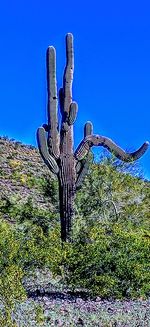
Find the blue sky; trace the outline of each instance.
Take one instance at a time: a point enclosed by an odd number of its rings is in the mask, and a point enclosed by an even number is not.
[[[104,135],[110,138],[123,148],[127,150],[135,150],[145,141],[150,139],[150,18],[150,6],[149,1],[94,1],[61,1],[5,0],[0,3],[0,90],[0,135],[5,135],[28,144],[36,145],[36,129],[46,121],[46,73],[45,56],[47,47],[52,44],[57,50],[57,79],[58,89],[62,84],[62,76],[65,63],[65,36],[68,31],[74,34],[75,61],[75,67],[73,89],[73,99],[78,102],[79,109],[78,117],[74,127],[75,147],[81,141],[83,134],[83,126],[87,120],[92,120],[94,127],[94,133]],[[140,161],[146,177],[150,179],[150,148]]]

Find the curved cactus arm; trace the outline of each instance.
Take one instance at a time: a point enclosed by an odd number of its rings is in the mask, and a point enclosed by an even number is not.
[[[73,35],[70,33],[69,32],[66,36],[66,66],[64,72],[63,83],[64,101],[64,111],[67,115],[68,117],[69,113],[70,105],[72,102],[72,84],[73,80],[74,62],[74,58],[73,39]]]
[[[79,174],[77,178],[76,185],[76,190],[79,190],[82,186],[84,180],[88,172],[89,167],[89,163],[86,159],[85,162],[81,169]]]
[[[79,190],[81,188],[85,178],[88,172],[91,161],[93,161],[93,157],[94,157],[93,153],[91,151],[87,154],[86,158],[80,161],[79,160],[76,166],[76,172],[79,166],[79,162],[80,164],[80,169],[77,174],[76,189],[77,190]]]
[[[53,156],[57,159],[59,158],[59,133],[58,129],[59,129],[58,125],[57,110],[58,104],[57,93],[56,72],[56,52],[54,47],[50,46],[47,50],[47,81],[48,101],[48,124],[49,128],[48,133],[48,144],[51,152]]]
[[[82,166],[82,159],[81,161],[77,161],[75,168],[76,170],[77,175],[78,174]],[[84,160],[84,159],[83,158],[83,160]]]
[[[128,153],[123,150],[110,139],[106,137],[97,135],[89,135],[82,140],[77,149],[75,152],[75,158],[78,160],[82,160],[86,155],[92,146],[102,146],[106,148],[111,152],[119,159],[126,162],[133,161],[138,159],[144,154],[147,149],[149,145],[149,142],[145,142],[138,150],[132,153]]]
[[[44,161],[48,167],[54,174],[58,174],[59,170],[59,168],[55,160],[49,153],[47,143],[46,135],[45,131],[43,127],[39,127],[37,131],[37,141],[39,150],[42,157]]]
[[[85,157],[80,159],[79,158],[77,159],[76,168],[76,173],[79,174],[80,170],[82,170],[83,167],[87,159],[88,161],[89,159],[89,153],[90,153],[90,157],[91,155],[93,160],[93,155],[89,147],[89,152],[87,153],[86,154],[86,159]],[[89,121],[88,120],[84,126],[84,138],[85,138],[90,135],[92,134],[93,130],[93,126],[91,122]],[[76,154],[75,155],[76,157]]]
[[[91,159],[93,162],[93,153],[89,150],[85,158],[77,162],[76,167],[77,178],[76,185],[76,189],[78,190],[80,189],[85,178],[88,172],[88,171],[90,164]],[[85,123],[84,130],[84,138],[92,134],[93,132],[93,126],[91,122],[89,121]]]

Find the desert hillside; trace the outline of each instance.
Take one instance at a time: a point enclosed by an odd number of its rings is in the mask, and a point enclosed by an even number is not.
[[[38,151],[35,147],[22,144],[21,142],[10,140],[6,137],[0,137],[0,199],[7,199],[16,201],[27,202],[28,198],[32,198],[34,205],[43,208],[49,208],[50,210],[54,210],[54,207],[49,197],[46,196],[46,192],[48,192],[46,183],[45,178],[49,179],[53,182],[54,178],[49,171],[43,162],[40,155]]]

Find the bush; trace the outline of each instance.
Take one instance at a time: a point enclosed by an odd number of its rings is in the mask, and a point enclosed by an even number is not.
[[[122,163],[115,160],[117,159],[107,157],[109,158],[104,158],[100,164],[92,164],[89,174],[86,178],[82,188],[77,194],[76,201],[76,210],[79,216],[84,217],[90,217],[97,220],[106,218],[110,220],[115,219],[115,213],[113,208],[112,203],[114,203],[117,210],[118,216],[123,214],[126,221],[131,220],[137,227],[144,223],[146,228],[149,226],[149,208],[150,186],[150,182],[146,182],[142,179],[138,177],[138,173],[133,169],[136,163]],[[130,169],[133,174],[134,171],[134,177],[130,173]]]
[[[0,326],[5,327],[16,327],[16,326],[12,319],[12,314],[16,301],[23,301],[26,297],[26,292],[22,283],[22,279],[30,269],[37,267],[41,268],[47,266],[56,274],[61,273],[61,251],[60,232],[58,224],[48,232],[48,236],[45,236],[41,227],[31,222],[27,221],[22,224],[15,227],[5,222],[1,218],[0,225],[0,295]]]
[[[127,229],[120,223],[110,223],[104,224],[100,222],[90,228],[85,230],[85,234],[82,232],[76,240],[71,246],[66,244],[64,251],[64,263],[67,273],[66,277],[69,284],[74,290],[77,287],[82,287],[89,290],[92,296],[100,296],[104,298],[131,298],[146,297],[150,295],[150,233],[145,230],[136,230],[130,223]]]
[[[53,271],[59,270],[59,266],[61,261],[61,252],[60,229],[58,224],[49,231],[48,235],[44,235],[43,231],[41,227],[31,223],[32,222],[25,222],[22,226],[18,227],[18,231],[17,231],[20,244],[20,247],[18,255],[18,260],[25,271],[26,270],[31,269],[37,267],[41,268],[42,267],[49,267]]]
[[[1,290],[0,297],[6,305],[6,307],[16,299],[21,299],[25,294],[22,284],[22,276],[31,269],[37,267],[48,267],[54,275],[61,275],[67,285],[73,290],[81,288],[88,290],[91,296],[99,296],[103,298],[131,298],[148,297],[150,294],[150,232],[143,228],[135,228],[131,221],[125,224],[123,220],[118,222],[96,222],[89,220],[82,218],[74,226],[74,243],[66,243],[62,246],[60,239],[60,224],[58,223],[49,230],[47,235],[44,234],[42,228],[31,222],[27,221],[16,227],[9,226],[7,223],[1,222],[0,227],[0,248],[1,258],[0,263],[1,277],[0,275]]]
[[[10,227],[8,223],[1,221],[0,222],[0,279],[0,302],[3,306],[3,310],[1,310],[0,315],[0,325],[3,327],[7,326],[11,326],[15,327],[12,321],[11,317],[11,313],[13,309],[16,300],[21,300],[25,299],[26,295],[22,283],[23,271],[19,264],[18,259],[18,253],[20,245],[18,240],[16,239],[14,230]]]
[[[48,235],[48,231],[55,223],[59,221],[59,215],[55,213],[49,212],[49,211],[45,209],[41,209],[34,206],[31,197],[28,197],[26,203],[19,203],[21,202],[14,198],[8,199],[10,198],[5,198],[1,199],[0,204],[0,213],[3,215],[1,216],[5,215],[5,219],[7,219],[10,221],[15,222],[19,224],[22,224],[26,222],[30,222],[36,225],[41,227],[45,235]]]

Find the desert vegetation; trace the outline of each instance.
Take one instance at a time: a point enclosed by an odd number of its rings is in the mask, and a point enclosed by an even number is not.
[[[150,182],[144,179],[138,165],[134,163],[123,163],[106,152],[95,162],[90,164],[89,173],[85,179],[82,189],[77,192],[75,203],[75,213],[73,223],[73,242],[61,244],[60,223],[58,201],[58,183],[43,164],[38,153],[37,149],[24,146],[8,139],[1,138],[1,162],[0,179],[1,187],[0,210],[0,321],[1,327],[37,326],[149,326],[150,314],[149,300],[150,296],[150,213],[149,199],[150,195]],[[25,179],[20,178],[20,174],[24,175]]]

